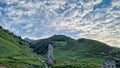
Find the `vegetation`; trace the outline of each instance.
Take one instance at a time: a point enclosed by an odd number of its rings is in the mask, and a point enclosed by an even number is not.
[[[115,58],[117,58],[115,57],[120,58],[120,49],[118,48],[112,47],[107,45],[107,44],[94,40],[81,38],[77,40],[73,39],[63,35],[56,35],[49,38],[43,39],[42,39],[38,41],[31,46],[29,47],[33,48],[34,52],[37,52],[35,53],[42,55],[47,61],[47,56],[48,44],[51,43],[52,43],[54,47],[55,63],[55,64],[51,66],[54,68],[99,68],[102,63],[103,63],[105,59]]]
[[[29,43],[28,43],[21,39],[21,37],[16,36],[12,33],[7,30],[6,30],[1,27],[0,28],[0,67],[7,66],[5,67],[18,68],[39,68],[37,67],[42,66],[42,64],[32,52],[32,50],[28,47],[30,46]]]
[[[12,33],[7,30],[6,30],[1,27],[0,28],[0,67],[4,67],[19,68],[45,68],[43,64],[44,63],[41,63],[37,56],[34,54],[30,48],[32,48],[34,52],[41,56],[42,59],[47,60],[48,43],[49,44],[53,44],[54,48],[55,64],[52,65],[52,68],[100,68],[100,66],[104,61],[105,59],[116,58],[120,58],[120,48],[112,47],[107,45],[107,44],[94,40],[81,38],[76,40],[71,38],[67,36],[61,35],[55,35],[49,38],[37,40],[31,43],[33,45],[31,45],[27,42],[22,39],[18,36],[16,36]]]

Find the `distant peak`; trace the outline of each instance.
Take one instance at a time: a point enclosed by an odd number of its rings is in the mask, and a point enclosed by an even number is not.
[[[25,37],[27,38],[24,38],[25,41],[29,42],[33,42],[35,40]]]

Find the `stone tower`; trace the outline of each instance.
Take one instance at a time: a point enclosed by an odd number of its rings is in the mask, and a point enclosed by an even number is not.
[[[48,46],[48,63],[49,65],[54,64],[54,59],[53,50],[53,46],[54,45],[50,44]]]

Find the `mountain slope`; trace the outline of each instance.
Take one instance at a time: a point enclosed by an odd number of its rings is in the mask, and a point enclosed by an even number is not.
[[[116,48],[109,46],[108,45],[101,42],[95,40],[87,39],[82,38],[77,40],[73,39],[67,37],[62,35],[62,38],[61,35],[55,35],[57,36],[53,36],[49,38],[40,40],[36,42],[36,43],[31,46],[31,49],[32,47],[35,53],[36,51],[36,53],[41,55],[47,58],[47,54],[48,46],[49,43],[52,43],[54,47],[55,63],[53,66],[56,67],[65,67],[67,65],[73,66],[73,67],[78,65],[78,67],[84,66],[85,65],[90,66],[87,68],[95,68],[100,67],[100,66],[104,61],[106,59],[115,58],[117,58],[115,57],[120,58],[120,50],[117,50],[120,49],[120,48],[116,49]],[[85,68],[87,67],[83,67],[81,68]],[[64,40],[67,39],[67,41]]]
[[[19,37],[14,35],[15,34],[8,32],[10,31],[3,29],[1,26],[0,29],[0,67],[5,66],[10,66],[12,68],[34,68],[36,65],[37,67],[41,65],[41,63],[37,58],[35,55],[36,54],[33,54],[31,49],[27,47],[31,46],[30,45]]]
[[[71,40],[73,40],[73,39],[63,35],[55,35],[51,37],[46,39],[42,39],[35,41],[32,43],[33,45],[29,47],[33,48],[33,51],[39,54],[43,54],[47,53],[48,50],[47,49],[49,43],[56,43],[56,47],[57,46],[57,42],[60,43],[58,42],[62,43],[63,41],[63,44]],[[59,47],[59,44],[58,45]]]
[[[24,39],[24,40],[30,43],[34,41],[33,39],[25,38]]]

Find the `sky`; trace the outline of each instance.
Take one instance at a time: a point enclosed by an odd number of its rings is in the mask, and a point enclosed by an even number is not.
[[[21,38],[25,38],[27,37],[33,39],[37,39],[46,38],[51,36],[60,34],[69,36],[73,38],[86,38],[91,39],[98,40],[102,42],[106,43],[111,46],[113,46],[120,47],[120,0],[0,0],[0,26],[1,26],[6,29],[7,29],[17,35],[23,37]]]

